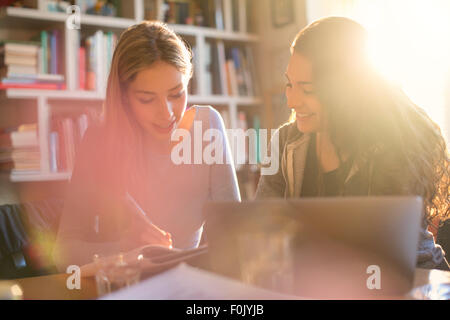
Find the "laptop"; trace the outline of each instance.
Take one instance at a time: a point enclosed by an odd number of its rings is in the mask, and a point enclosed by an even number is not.
[[[214,272],[255,285],[282,292],[312,298],[353,298],[382,297],[403,295],[412,288],[423,208],[423,203],[421,197],[341,197],[337,198],[315,198],[262,200],[245,202],[208,202],[204,207],[203,212],[206,221],[205,233],[209,248],[210,267]]]

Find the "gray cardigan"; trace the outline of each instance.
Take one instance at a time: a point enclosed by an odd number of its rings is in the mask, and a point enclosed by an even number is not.
[[[308,148],[311,137],[307,134],[303,134],[298,130],[295,122],[286,124],[277,130],[272,140],[279,138],[279,149],[274,151],[279,152],[271,158],[278,157],[280,168],[275,175],[261,175],[256,194],[256,199],[287,197],[301,197],[301,192]],[[393,173],[388,176],[395,176],[402,168],[391,166],[389,170],[386,165],[390,159],[388,154],[384,153],[381,145],[376,145],[353,161],[351,168],[345,180],[342,196],[359,196],[407,194],[408,190],[408,180],[386,182],[386,174],[380,175],[376,172],[385,172],[392,169]],[[417,266],[423,268],[444,268],[448,266],[444,258],[445,254],[441,246],[435,244],[432,233],[426,230],[428,225],[424,218],[420,236],[418,251]]]

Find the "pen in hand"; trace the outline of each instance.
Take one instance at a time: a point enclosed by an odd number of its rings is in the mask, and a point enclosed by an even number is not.
[[[133,197],[127,192],[126,195],[126,199],[127,203],[132,210],[138,218],[139,218],[146,222],[147,225],[151,226],[152,229],[158,233],[162,234],[165,238],[169,240],[169,248],[172,248],[172,242],[171,235],[157,227],[149,218],[145,212]]]

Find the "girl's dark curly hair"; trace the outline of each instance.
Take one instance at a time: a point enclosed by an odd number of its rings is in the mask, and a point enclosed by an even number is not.
[[[375,145],[382,145],[392,161],[392,167],[397,167],[395,176],[391,176],[392,170],[387,169],[377,174],[386,175],[381,178],[387,181],[397,180],[408,183],[408,189],[400,192],[423,196],[426,216],[429,223],[437,217],[441,223],[448,218],[450,209],[450,158],[446,143],[438,126],[429,118],[425,112],[411,101],[401,89],[390,83],[376,72],[369,60],[367,52],[367,35],[365,29],[353,20],[341,17],[330,17],[316,21],[299,32],[292,45],[291,52],[301,54],[311,61],[313,68],[313,80],[316,94],[328,117],[330,135],[339,154],[346,154],[357,157]]]

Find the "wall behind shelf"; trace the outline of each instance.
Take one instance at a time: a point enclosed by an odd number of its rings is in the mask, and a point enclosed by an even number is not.
[[[285,78],[284,73],[288,63],[290,55],[289,48],[296,35],[307,23],[305,11],[306,11],[306,0],[293,0],[294,14],[294,19],[293,23],[278,28],[273,26],[272,19],[272,2],[278,0],[258,0],[262,4],[258,6],[258,12],[253,13],[259,15],[257,20],[259,24],[260,40],[260,55],[259,60],[261,63],[259,67],[262,88],[266,99],[271,96],[276,95],[281,96],[284,94]],[[265,116],[262,126],[268,128],[277,127],[279,123],[273,123],[273,119],[269,119],[270,115],[274,116],[272,109],[275,107],[266,100],[265,103]],[[277,111],[278,113],[286,111],[287,118],[290,112],[285,106],[277,106],[282,109]]]
[[[302,28],[306,26],[306,18],[305,11],[306,5],[305,0],[292,0],[294,8],[294,22],[288,25],[278,28],[274,27],[272,23],[272,14],[271,5],[274,0],[258,0],[262,2],[259,8],[259,28],[261,36],[260,41],[261,47],[262,61],[271,63],[265,63],[265,66],[261,66],[260,70],[264,72],[264,76],[262,76],[263,88],[267,91],[285,84],[284,69],[287,65],[288,59],[290,55],[289,50],[290,46],[296,35]]]

